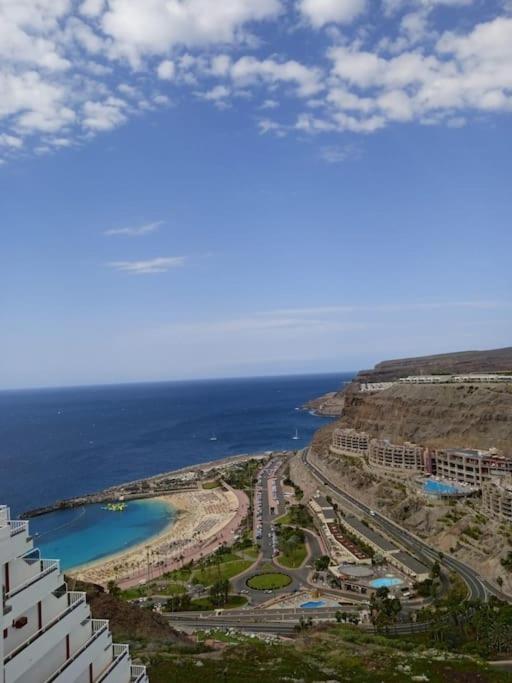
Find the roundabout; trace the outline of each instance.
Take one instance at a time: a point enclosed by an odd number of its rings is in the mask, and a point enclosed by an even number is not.
[[[288,586],[292,583],[292,578],[287,574],[280,572],[264,572],[266,573],[255,574],[246,580],[246,585],[253,590],[275,590],[282,589]]]

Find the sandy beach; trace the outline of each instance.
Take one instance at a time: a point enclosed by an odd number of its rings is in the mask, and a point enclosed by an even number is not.
[[[150,537],[145,542],[132,547],[124,551],[76,568],[68,573],[70,577],[106,586],[110,580],[114,580],[124,588],[148,581],[168,571],[178,568],[191,561],[195,561],[212,552],[223,543],[231,541],[234,534],[247,513],[248,501],[246,494],[226,486],[208,490],[202,489],[171,494],[156,498],[171,506],[176,515],[172,522],[158,535]]]

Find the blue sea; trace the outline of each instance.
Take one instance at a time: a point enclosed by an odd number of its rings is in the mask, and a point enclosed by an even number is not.
[[[307,400],[338,388],[351,379],[353,374],[336,374],[109,386],[0,392],[0,503],[7,503],[15,516],[26,510],[123,482],[235,454],[299,448],[307,444],[315,431],[329,420],[297,410]],[[62,557],[64,567],[70,567],[123,549],[159,532],[171,519],[172,511],[158,503],[141,501],[129,504],[124,513],[107,512],[99,506],[88,506],[85,511],[75,510],[56,513],[31,520],[31,526],[46,556]],[[298,429],[299,440],[291,439]]]

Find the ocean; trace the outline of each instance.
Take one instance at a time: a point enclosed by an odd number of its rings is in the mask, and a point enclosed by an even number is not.
[[[297,410],[307,400],[336,389],[352,378],[352,374],[335,374],[141,384],[0,392],[0,502],[11,506],[12,515],[62,499],[102,489],[108,486],[231,455],[272,450],[299,448],[307,444],[315,431],[329,420]],[[75,539],[94,538],[94,532],[116,514],[88,510],[86,518],[78,518],[75,510],[67,519],[60,513],[33,520],[30,524],[55,553],[64,547],[71,533]],[[157,533],[169,521],[162,508],[151,506],[137,507],[132,520],[122,512],[116,518],[125,520],[116,544],[121,548],[139,541],[141,534]],[[102,548],[91,550],[85,561],[111,552],[116,534],[112,532]],[[65,551],[67,567],[77,563],[76,557]],[[299,440],[292,439],[297,429]]]

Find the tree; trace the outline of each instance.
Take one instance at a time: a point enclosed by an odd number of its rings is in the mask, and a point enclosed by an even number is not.
[[[318,571],[324,571],[328,568],[330,563],[330,559],[328,555],[323,555],[315,561],[315,569]]]
[[[108,592],[116,598],[120,596],[121,592],[121,590],[115,580],[109,580],[107,584],[107,588]]]

